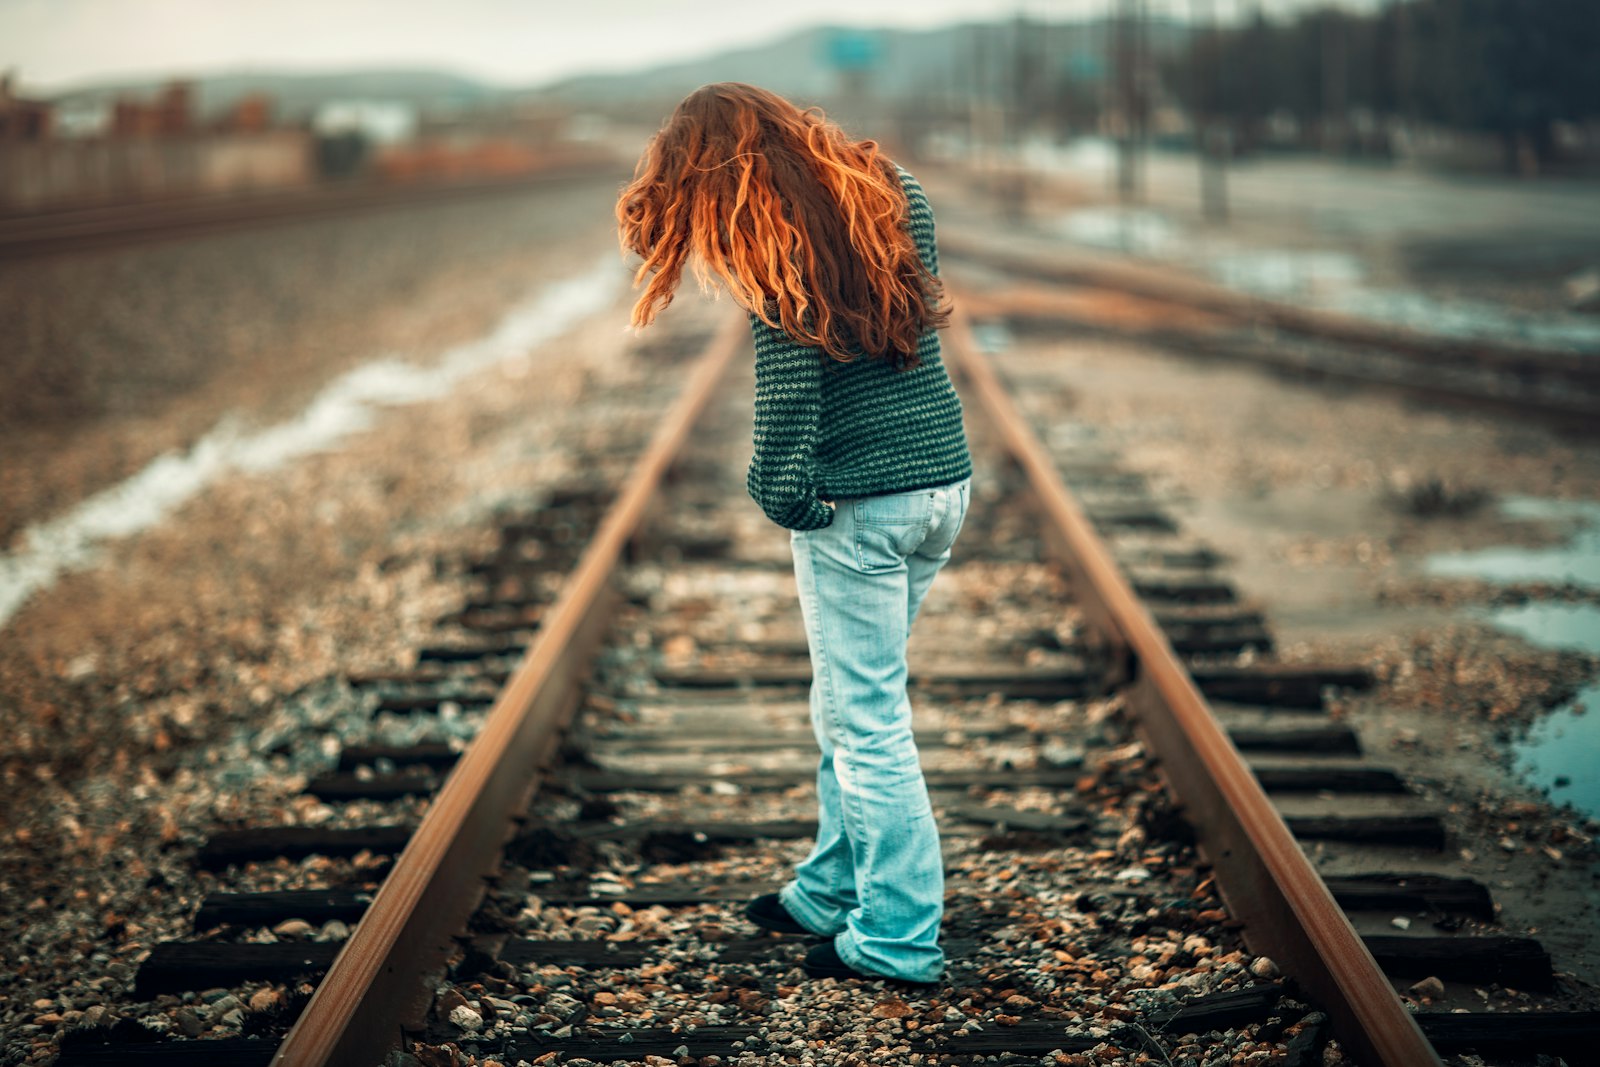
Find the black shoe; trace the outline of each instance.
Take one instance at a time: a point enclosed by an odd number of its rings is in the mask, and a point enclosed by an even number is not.
[[[801,966],[807,976],[814,978],[850,978],[871,981],[883,981],[904,986],[926,989],[938,986],[939,982],[919,982],[888,976],[863,973],[852,968],[841,959],[831,940],[817,945],[809,950]]]
[[[766,893],[752,900],[744,907],[744,914],[753,923],[766,929],[778,932],[819,936],[796,921],[781,902],[777,893]]]

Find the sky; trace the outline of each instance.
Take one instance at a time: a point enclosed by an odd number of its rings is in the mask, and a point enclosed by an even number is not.
[[[505,86],[534,85],[578,72],[640,68],[773,39],[796,28],[824,23],[869,26],[927,27],[1023,14],[1055,20],[1104,13],[1111,0],[715,0],[197,0],[0,0],[0,69],[13,69],[25,91],[51,92],[115,77],[212,73],[236,69],[329,70],[385,66],[418,66],[451,71]],[[1200,0],[1147,0],[1153,10],[1185,12]],[[1314,0],[1257,0],[1267,10],[1287,9]],[[1224,16],[1252,0],[1208,0]],[[1364,7],[1376,0],[1320,0]]]

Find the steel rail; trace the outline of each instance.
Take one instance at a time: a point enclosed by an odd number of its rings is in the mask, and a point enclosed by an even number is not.
[[[1384,356],[1375,361],[1359,357],[1330,358],[1318,350],[1292,346],[1242,346],[1232,343],[1218,327],[1248,320],[1153,296],[1116,292],[1119,299],[1146,305],[1144,315],[1160,315],[1166,328],[1154,334],[1157,343],[1170,350],[1259,367],[1313,379],[1343,381],[1453,405],[1464,405],[1524,417],[1536,417],[1571,431],[1593,431],[1600,422],[1600,371],[1591,366],[1584,371],[1587,380],[1577,379],[1570,368],[1552,366],[1530,376],[1541,387],[1530,391],[1502,390],[1501,383],[1508,373],[1504,368],[1478,368],[1479,378],[1443,374],[1432,361]],[[1068,320],[1117,334],[1141,336],[1142,330],[1097,312],[1089,293],[1111,293],[1111,288],[1085,287],[1076,294],[1025,289],[973,292],[967,299],[976,317]]]
[[[1250,951],[1270,957],[1328,1013],[1335,1034],[1357,1061],[1375,1067],[1438,1067],[1441,1062],[1217,720],[1189,674],[1063,482],[1053,460],[977,346],[959,300],[945,341],[951,364],[1029,482],[1043,516],[1045,540],[1067,572],[1079,603],[1106,641],[1119,673],[1131,681],[1126,703],[1158,763],[1158,767],[1197,833],[1229,913],[1243,922],[1242,932]]]
[[[696,421],[746,335],[743,318],[734,318],[718,332],[632,470],[528,648],[522,662],[499,695],[480,733],[460,758],[365,913],[271,1061],[274,1067],[311,1067],[373,1063],[401,1043],[405,1027],[419,1024],[431,995],[422,978],[442,968],[497,862],[499,850],[540,782],[540,770],[577,704],[580,686],[616,599],[611,577]]]
[[[0,217],[0,263],[44,256],[199,237],[260,228],[281,223],[314,222],[377,211],[426,206],[437,203],[526,193],[565,183],[592,182],[597,174],[622,170],[622,165],[600,159],[561,164],[526,174],[499,178],[319,186],[302,189],[247,194],[176,197]]]
[[[1250,322],[1261,322],[1291,333],[1404,354],[1418,362],[1446,367],[1473,366],[1514,374],[1554,373],[1590,382],[1598,376],[1594,357],[1565,349],[1480,338],[1466,338],[1422,331],[1412,327],[1368,320],[1335,311],[1298,306],[1234,290],[1160,266],[1080,256],[1064,256],[982,242],[965,233],[959,236],[945,232],[940,242],[941,252],[951,261],[966,259],[1034,279],[1117,292]]]

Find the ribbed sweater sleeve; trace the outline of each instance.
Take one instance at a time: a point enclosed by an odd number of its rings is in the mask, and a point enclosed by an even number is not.
[[[939,276],[939,265],[937,243],[935,237],[935,220],[931,205],[920,183],[907,171],[896,164],[897,169],[907,194],[909,228],[925,265],[933,276]]]
[[[815,456],[821,409],[822,363],[815,349],[796,343],[785,331],[772,327],[751,312],[755,352],[755,402],[752,461],[747,474],[747,490],[768,517],[781,526],[802,531],[830,526],[834,510],[821,502],[816,493]]]

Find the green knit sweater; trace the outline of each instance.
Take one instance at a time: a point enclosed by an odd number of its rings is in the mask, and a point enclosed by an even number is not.
[[[829,526],[835,512],[822,501],[906,491],[949,484],[971,475],[971,462],[963,429],[961,405],[942,361],[938,336],[932,329],[920,338],[918,367],[903,372],[865,354],[850,363],[824,358],[818,348],[801,344],[750,312],[755,351],[754,452],[746,480],[750,494],[774,523],[804,531]],[[938,274],[933,212],[917,179],[896,165],[908,198],[907,226],[929,271]]]

